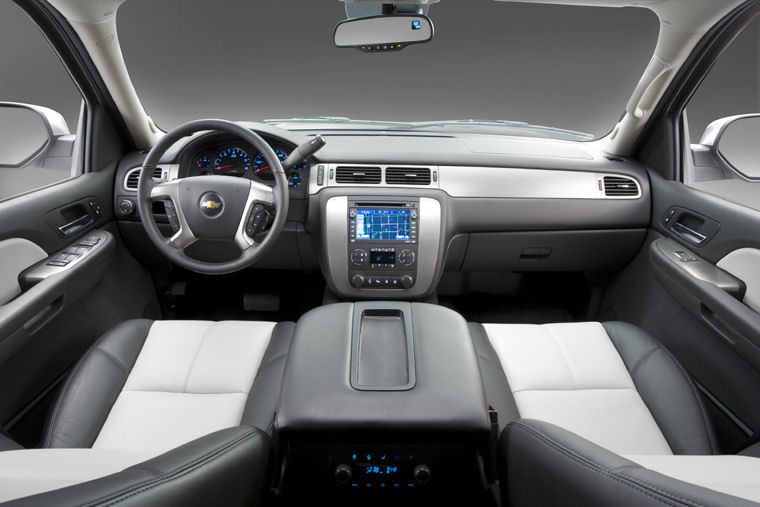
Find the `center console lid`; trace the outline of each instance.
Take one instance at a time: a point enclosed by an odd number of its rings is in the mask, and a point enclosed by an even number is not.
[[[466,323],[459,314],[443,307],[421,303],[389,302],[360,302],[328,305],[309,312],[300,319],[289,354],[277,419],[277,431],[282,436],[293,433],[334,432],[342,438],[382,436],[393,430],[394,435],[423,432],[428,437],[431,432],[489,434],[490,426],[477,360]]]

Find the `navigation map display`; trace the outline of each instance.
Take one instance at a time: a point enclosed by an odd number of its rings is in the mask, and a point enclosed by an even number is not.
[[[356,224],[356,240],[387,240],[410,241],[410,209],[357,209]]]

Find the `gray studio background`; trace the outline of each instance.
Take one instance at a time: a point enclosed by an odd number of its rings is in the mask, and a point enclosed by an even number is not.
[[[586,8],[503,3],[486,0],[443,0],[430,8],[436,31],[434,42],[391,54],[367,54],[331,46],[332,26],[345,17],[342,3],[333,0],[130,0],[119,10],[119,27],[122,46],[131,76],[148,112],[164,130],[184,121],[201,117],[258,120],[266,118],[327,115],[386,120],[429,120],[476,118],[519,120],[604,135],[613,127],[653,50],[658,29],[656,17],[645,9]],[[59,110],[75,128],[79,102],[77,91],[38,32],[11,1],[0,1],[0,99],[37,103]],[[724,79],[709,79],[700,91],[699,105],[689,109],[692,137],[698,138],[707,123],[718,116],[758,110],[758,30],[743,37],[717,67],[730,70]]]

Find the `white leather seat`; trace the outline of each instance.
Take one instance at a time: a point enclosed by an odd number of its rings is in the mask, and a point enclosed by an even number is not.
[[[676,505],[734,505],[742,500],[760,503],[760,458],[748,456],[720,456],[709,418],[690,377],[659,343],[639,329],[626,323],[578,323],[539,325],[472,324],[475,347],[482,356],[481,369],[488,373],[487,358],[495,358],[502,369],[506,392],[485,385],[487,393],[511,393],[511,400],[488,400],[501,405],[513,421],[504,431],[501,441],[503,494],[512,506],[557,504],[578,505],[643,505],[669,503]],[[500,381],[492,374],[483,376],[486,384]]]
[[[241,425],[258,426],[271,431],[285,357],[294,327],[293,323],[251,322],[158,321],[136,320],[123,323],[105,334],[85,355],[65,383],[51,413],[41,450],[10,450],[0,453],[0,501],[6,501],[110,475],[129,469],[161,469],[160,465],[146,465],[145,460],[170,462],[170,471],[180,471],[183,454],[194,448],[188,458],[196,459],[211,449],[199,444],[205,438],[211,446],[224,447],[234,456],[235,450],[230,442],[252,440],[249,454],[239,460],[254,459],[250,454],[260,452],[261,465],[254,468],[238,489],[260,489],[268,465],[270,446],[268,437],[260,430],[234,431]],[[137,482],[155,481],[157,476],[153,473]],[[134,473],[126,474],[129,485],[134,482]],[[232,470],[229,477],[237,477],[238,473]]]

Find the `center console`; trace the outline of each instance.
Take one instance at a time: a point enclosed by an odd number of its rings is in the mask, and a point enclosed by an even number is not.
[[[335,293],[342,297],[355,298],[412,299],[428,295],[433,290],[437,270],[440,266],[442,219],[441,205],[438,200],[426,197],[398,197],[362,195],[358,196],[335,196],[328,199],[324,208],[323,243],[325,247],[323,267],[327,279]]]
[[[465,320],[458,313],[436,305],[401,302],[361,302],[326,305],[304,315],[299,321],[288,356],[276,422],[281,492],[285,495],[375,496],[380,495],[445,495],[466,491],[470,494],[487,488],[494,432],[484,394],[476,355]]]

